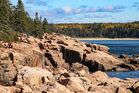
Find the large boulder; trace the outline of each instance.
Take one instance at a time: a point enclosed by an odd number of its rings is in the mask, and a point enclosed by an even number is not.
[[[106,73],[99,71],[92,73],[91,77],[92,76],[93,79],[94,77],[95,81],[99,82],[97,83],[102,82],[107,82],[109,79],[108,75]],[[94,81],[93,80],[93,82],[94,82]]]
[[[63,53],[63,57],[65,60],[65,62],[71,64],[77,62],[81,62],[83,60],[83,56],[84,52],[82,49],[74,47],[70,48],[70,47],[61,46],[61,52]]]
[[[80,92],[84,93],[85,92],[85,88],[83,86],[82,80],[77,77],[70,77],[69,79],[69,83],[67,84],[67,88],[71,90],[69,91],[76,92],[78,92],[76,93]]]
[[[112,78],[108,77],[106,73],[99,71],[96,72],[92,74],[92,78],[94,78],[94,81],[92,82],[96,82],[94,84],[98,86],[92,86],[90,91],[93,90],[98,91],[102,90],[98,88],[102,88],[108,91],[110,92],[108,93],[132,93],[130,89],[134,82],[138,81],[137,80],[131,79],[124,80],[117,78]],[[94,89],[97,88],[96,90]]]
[[[15,51],[14,54],[14,59],[16,62],[17,63],[24,66],[38,67],[42,67],[44,63],[45,59],[44,61],[44,55],[42,51],[41,51],[37,45],[38,44],[34,45],[23,43],[14,43],[13,46],[13,50]]]
[[[68,67],[65,63],[64,58],[63,60],[63,55],[60,51],[56,50],[55,51],[51,50],[47,50],[44,55],[45,55],[45,64],[49,66],[51,66],[55,68],[59,67],[68,68]]]
[[[37,90],[35,89],[40,89],[44,86],[51,84],[52,86],[55,82],[53,81],[55,81],[53,77],[52,73],[47,70],[42,69],[34,67],[30,67],[24,66],[23,68],[19,70],[17,77],[16,87],[17,86],[24,88],[22,87],[26,86],[30,86],[32,88],[30,89]]]
[[[17,69],[14,63],[13,62],[13,54],[11,53],[1,53],[0,56],[1,56],[0,60],[1,58],[0,63],[0,83],[3,85],[13,85],[16,80],[17,70]]]
[[[106,71],[111,70],[116,66],[125,62],[109,54],[102,51],[95,50],[95,51],[90,54],[85,54],[84,57],[83,64],[87,66],[87,68],[88,66],[90,71],[95,71],[99,70]]]

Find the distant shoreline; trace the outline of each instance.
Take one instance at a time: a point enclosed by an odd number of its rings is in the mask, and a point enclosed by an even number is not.
[[[78,40],[139,40],[139,38],[75,38]]]

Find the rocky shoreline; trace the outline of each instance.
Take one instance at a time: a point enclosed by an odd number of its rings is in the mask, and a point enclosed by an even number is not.
[[[97,38],[99,37],[93,38],[87,38],[83,37],[85,38],[75,38],[78,40],[139,40],[139,38]]]
[[[106,73],[101,71],[122,71],[135,70],[139,70],[139,57],[132,58],[124,55],[117,57],[113,55],[108,52],[109,48],[105,46],[93,44],[84,43],[77,40],[73,38],[59,34],[49,34],[45,33],[42,39],[35,38],[30,36],[22,35],[24,36],[19,37],[20,42],[12,43],[6,43],[1,41],[0,44],[0,93],[139,93],[139,78],[133,79],[121,79],[108,77]]]

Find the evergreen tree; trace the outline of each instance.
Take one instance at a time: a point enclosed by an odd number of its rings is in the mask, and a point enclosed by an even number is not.
[[[48,29],[49,25],[48,27],[48,22],[46,18],[44,18],[43,23],[43,31],[45,32],[49,32],[49,27]]]
[[[33,26],[34,22],[33,18],[31,18],[29,14],[27,13],[29,12],[26,12],[28,25],[27,26],[27,32],[25,33],[31,34],[32,30],[33,32],[34,24]]]
[[[15,30],[16,26],[15,21],[16,23],[16,17],[15,16],[16,12],[15,14],[16,10],[15,12],[16,8],[17,7],[13,6],[11,8],[10,17],[9,21],[11,22],[9,22],[12,29]]]
[[[43,28],[41,20],[38,13],[36,11],[34,21],[34,27],[33,25],[34,28],[32,34],[37,37],[40,37],[43,33]]]
[[[10,3],[9,0],[0,0],[0,40],[8,42],[12,41],[16,41],[17,39],[17,33],[15,33],[11,27],[11,23],[10,22],[11,20],[10,19],[12,15],[12,8]]]
[[[18,0],[18,2],[15,12],[15,17],[14,15],[15,19],[15,23],[16,27],[15,30],[19,32],[27,32],[28,28],[28,23],[29,25],[28,20],[28,18],[25,10],[24,7],[22,0]]]
[[[48,24],[46,19],[44,19],[43,23],[42,21],[42,17],[38,15],[38,13],[35,14],[35,18],[33,20],[25,10],[24,5],[22,1],[23,0],[18,0],[17,6],[12,6],[10,2],[8,1],[10,0],[0,0],[0,40],[9,41],[13,41],[18,38],[17,37],[18,32],[23,33],[29,34],[32,35],[39,37],[45,32],[46,32],[48,28]]]
[[[6,30],[10,29],[9,21],[10,13],[10,7],[9,0],[0,0],[0,30]]]

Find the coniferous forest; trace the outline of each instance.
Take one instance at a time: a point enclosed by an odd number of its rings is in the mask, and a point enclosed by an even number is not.
[[[16,37],[22,33],[26,33],[27,35],[31,35],[37,37],[41,37],[43,33],[48,32],[55,32],[63,34],[74,37],[98,37],[117,38],[139,38],[139,23],[138,21],[129,23],[88,23],[84,24],[86,23],[62,24],[48,24],[47,20],[46,18],[42,19],[42,18],[37,12],[34,14],[35,16],[34,18],[30,17],[29,13],[25,10],[22,0],[18,0],[17,5],[15,6],[12,5],[9,0],[0,0],[0,40],[7,41],[16,41],[19,39]]]
[[[17,36],[22,33],[27,33],[25,34],[31,35],[37,37],[41,37],[41,36],[44,32],[48,32],[48,23],[46,18],[42,19],[42,17],[36,12],[34,15],[36,16],[33,18],[31,18],[26,10],[25,11],[24,5],[22,1],[23,0],[18,0],[17,5],[15,6],[12,5],[9,0],[0,0],[0,40],[7,41],[15,41],[17,40]]]
[[[129,23],[101,23],[79,24],[55,24],[53,27],[55,32],[64,34],[74,37],[95,37],[110,38],[139,38],[139,22],[133,22]]]

